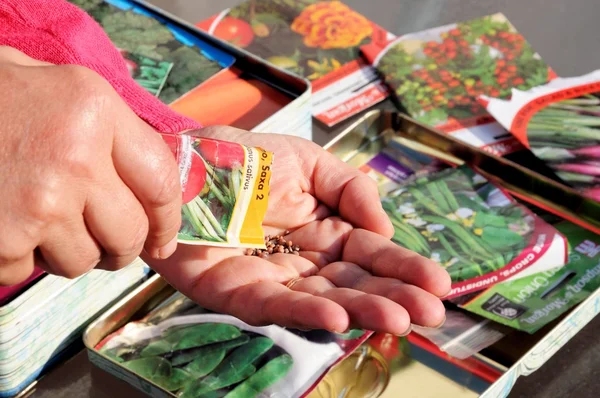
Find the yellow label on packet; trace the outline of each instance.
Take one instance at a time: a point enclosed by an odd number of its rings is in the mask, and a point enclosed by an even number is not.
[[[242,226],[240,233],[240,239],[242,244],[250,244],[264,247],[264,234],[262,225],[268,206],[268,199],[270,191],[271,168],[273,161],[273,154],[261,149],[256,149],[258,156],[258,166],[255,171],[256,173],[252,190],[251,202]]]

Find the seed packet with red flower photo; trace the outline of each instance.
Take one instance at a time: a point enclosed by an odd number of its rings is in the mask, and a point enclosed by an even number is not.
[[[373,68],[361,59],[359,50],[361,45],[380,41],[385,43],[395,37],[340,1],[302,0],[297,1],[277,0],[250,0],[201,22],[193,21],[200,29],[264,59],[274,65],[305,77],[312,82],[313,116],[326,125],[331,126],[387,98],[387,90],[378,78]]]
[[[554,77],[554,73],[501,13],[461,23],[449,25],[403,36],[380,46],[373,42],[362,47],[363,54],[383,76],[387,84],[394,92],[394,96],[410,116],[470,144],[500,155],[508,154],[522,148],[516,140],[489,115],[477,99],[481,94],[502,98],[510,97],[512,87],[526,89],[545,83]]]
[[[525,91],[514,90],[510,101],[482,96],[482,103],[492,115],[522,143],[551,168],[563,181],[596,201],[600,201],[600,69],[584,76],[568,78],[558,78],[546,84]]]

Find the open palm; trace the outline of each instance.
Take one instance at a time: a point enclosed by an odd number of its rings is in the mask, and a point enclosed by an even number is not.
[[[274,324],[303,329],[323,329],[339,332],[355,327],[401,335],[409,331],[411,323],[432,327],[440,325],[444,319],[444,307],[439,299],[450,291],[449,275],[436,263],[392,243],[393,228],[381,206],[376,186],[370,178],[340,161],[312,142],[284,135],[256,134],[227,127],[213,127],[197,131],[196,135],[261,147],[275,154],[268,211],[264,223],[265,233],[273,235],[291,231],[286,237],[301,248],[300,256],[285,254],[274,254],[265,259],[243,255],[243,250],[198,246],[179,245],[175,254],[164,261],[148,260],[151,265],[177,289],[206,308],[233,315],[252,325]]]

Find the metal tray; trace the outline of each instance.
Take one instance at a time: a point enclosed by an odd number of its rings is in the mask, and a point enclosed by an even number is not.
[[[479,173],[521,199],[529,202],[592,231],[600,234],[600,203],[584,197],[572,189],[507,159],[490,154],[423,125],[400,113],[376,110],[368,113],[325,146],[328,151],[348,163],[357,167],[364,164],[381,150],[390,139],[400,140],[402,144],[420,152],[432,155],[455,165],[467,164]],[[558,320],[532,335],[516,331],[504,339],[509,341],[497,349],[504,350],[507,344],[515,348],[505,366],[495,366],[505,373],[480,396],[486,398],[507,397],[518,377],[530,374],[538,369],[590,321],[600,312],[600,288],[583,302],[566,313]],[[481,361],[497,364],[496,359],[479,352],[477,356]],[[405,391],[412,396],[418,396],[418,391]]]

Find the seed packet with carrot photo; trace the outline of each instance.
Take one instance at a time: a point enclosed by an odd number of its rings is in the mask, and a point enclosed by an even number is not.
[[[511,100],[505,100],[491,96],[482,96],[481,101],[495,118],[539,158],[545,162],[565,183],[580,191],[585,195],[600,202],[600,69],[580,77],[558,78],[544,85],[537,86],[529,90],[514,90]]]
[[[544,264],[551,267],[564,265],[566,258],[565,240],[558,231],[511,198],[500,189],[467,167],[462,167],[443,170],[418,179],[391,192],[382,201],[384,208],[390,217],[395,228],[394,242],[431,259],[445,267],[452,278],[452,289],[448,299],[481,290],[537,264]]]
[[[106,365],[110,372],[126,377],[127,381],[147,392],[160,388],[160,396],[185,398],[212,397],[246,398],[253,397],[282,397],[297,398],[307,396],[333,365],[349,355],[372,334],[362,330],[351,330],[343,334],[337,334],[326,331],[302,331],[284,328],[274,325],[259,327],[251,326],[232,316],[212,312],[200,307],[180,293],[176,293],[141,319],[133,320],[120,329],[103,339],[94,349],[105,358],[110,358],[115,364]]]
[[[200,29],[264,59],[274,65],[305,77],[312,82],[313,115],[324,124],[331,126],[387,98],[387,91],[377,77],[374,70],[361,59],[359,49],[361,45],[377,40],[387,41],[393,36],[340,1],[306,0],[293,1],[285,0],[250,0],[201,22],[193,21]]]
[[[554,77],[554,73],[501,13],[441,27],[402,36],[384,45],[372,43],[363,46],[362,51],[367,60],[375,66],[393,92],[394,96],[411,117],[475,146],[480,147],[500,155],[508,154],[522,148],[516,140],[492,119],[477,99],[481,93],[503,98],[510,96],[512,88],[526,89],[545,83]]]

